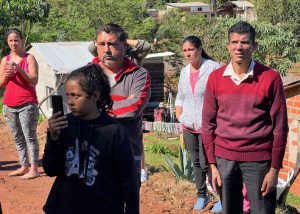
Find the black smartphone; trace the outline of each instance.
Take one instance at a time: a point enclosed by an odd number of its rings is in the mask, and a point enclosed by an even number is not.
[[[54,114],[60,111],[62,114],[63,115],[64,115],[63,104],[62,96],[60,95],[52,95],[51,98],[53,111],[52,113]]]

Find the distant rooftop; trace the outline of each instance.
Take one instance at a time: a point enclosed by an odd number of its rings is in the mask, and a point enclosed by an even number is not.
[[[211,6],[209,4],[201,2],[188,2],[184,3],[167,3],[165,4],[173,7],[180,7],[178,8],[183,7],[193,7],[191,6],[196,7],[207,6]]]
[[[76,69],[85,65],[93,59],[92,54],[88,50],[88,45],[92,42],[50,42],[46,43],[31,43],[32,47],[39,55],[43,57],[47,64],[55,71],[59,73],[68,73]]]
[[[170,56],[175,54],[172,52],[161,52],[163,53],[157,53],[149,54],[145,57],[148,59],[149,58],[161,57],[165,57]]]
[[[249,7],[254,7],[254,6],[251,2],[247,1],[229,1],[233,3],[238,7],[242,8]]]
[[[291,88],[294,87],[300,83],[300,72],[299,75],[291,75],[289,74],[283,77],[282,78],[283,84],[285,89]]]

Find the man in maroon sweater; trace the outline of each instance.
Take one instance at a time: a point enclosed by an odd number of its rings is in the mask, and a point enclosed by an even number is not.
[[[244,182],[247,188],[251,212],[257,214],[270,214],[275,213],[276,199],[276,187],[279,169],[281,168],[285,150],[288,131],[286,103],[281,77],[277,72],[253,60],[252,55],[258,46],[255,40],[256,30],[247,22],[241,21],[231,26],[228,32],[228,41],[227,48],[231,57],[230,63],[216,70],[210,75],[204,97],[202,135],[203,141],[212,174],[212,182],[214,190],[221,190],[222,205],[224,214],[242,214],[242,187]]]

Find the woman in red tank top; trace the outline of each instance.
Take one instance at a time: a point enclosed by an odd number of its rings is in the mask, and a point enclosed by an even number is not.
[[[21,179],[30,179],[38,177],[39,175],[37,168],[38,164],[39,148],[36,133],[37,122],[39,113],[37,104],[38,104],[35,88],[38,81],[38,66],[35,58],[24,51],[23,46],[23,37],[21,31],[15,28],[11,28],[6,34],[7,42],[10,49],[10,54],[6,56],[1,60],[0,69],[0,83],[1,87],[5,87],[5,90],[3,100],[3,113],[14,137],[19,157],[21,167],[13,172],[9,173],[10,176],[21,176]],[[27,151],[27,146],[29,151],[31,158],[29,162]]]

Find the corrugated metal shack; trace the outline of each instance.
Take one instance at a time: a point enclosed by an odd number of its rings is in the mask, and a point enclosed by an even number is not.
[[[153,115],[154,109],[158,107],[159,103],[164,101],[164,85],[165,67],[165,63],[164,58],[172,55],[175,53],[169,52],[165,52],[161,53],[149,54],[144,61],[143,66],[145,68],[149,71],[151,80],[151,97],[149,102],[144,111],[144,117],[148,120],[152,121],[153,119]]]

